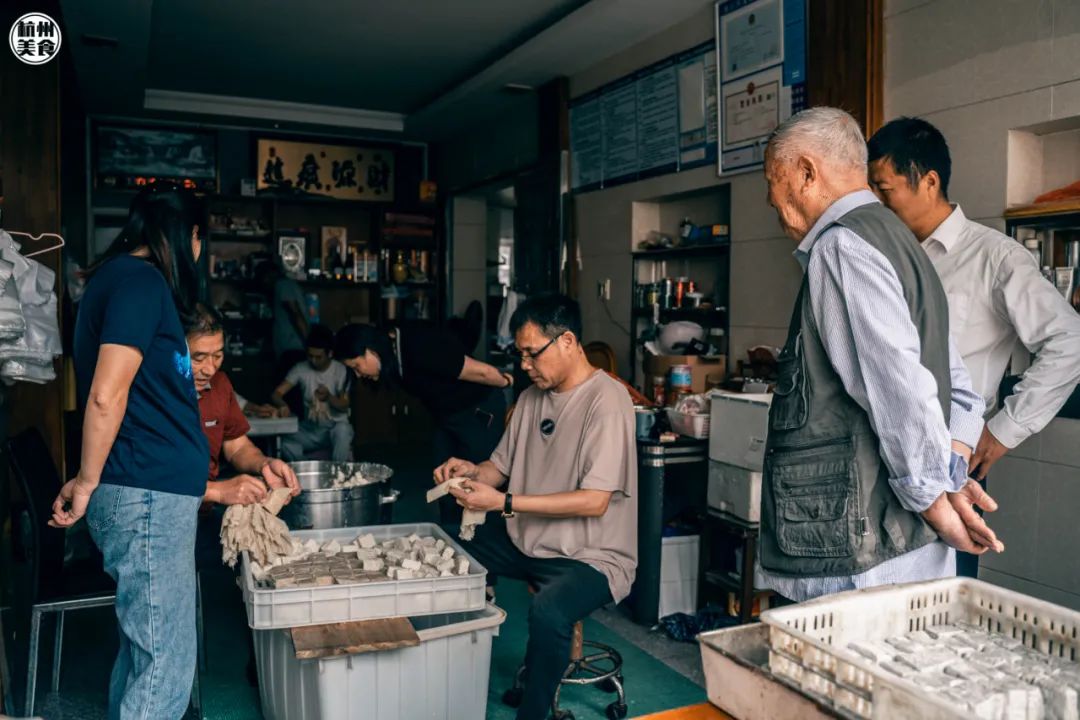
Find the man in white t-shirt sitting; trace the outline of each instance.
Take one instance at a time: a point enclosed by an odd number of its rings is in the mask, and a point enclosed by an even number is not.
[[[524,693],[517,720],[546,719],[556,689],[569,662],[573,625],[600,607],[625,598],[634,579],[637,562],[637,480],[633,406],[624,386],[589,364],[581,344],[581,321],[579,304],[563,295],[533,296],[518,307],[510,323],[521,365],[534,384],[520,396],[501,441],[489,460],[476,465],[453,457],[434,471],[436,484],[458,477],[468,478],[450,491],[464,508],[495,512],[477,530],[467,549],[491,575],[525,580],[537,589],[530,612]]]
[[[325,448],[331,448],[332,460],[346,463],[352,459],[353,429],[349,419],[349,392],[348,371],[342,363],[332,359],[333,333],[327,326],[313,325],[307,339],[307,360],[296,364],[289,371],[285,379],[273,392],[271,402],[281,412],[287,414],[287,405],[283,397],[296,385],[300,388],[304,400],[305,416],[300,422],[298,431],[282,439],[282,455],[289,461],[301,460],[306,453]]]

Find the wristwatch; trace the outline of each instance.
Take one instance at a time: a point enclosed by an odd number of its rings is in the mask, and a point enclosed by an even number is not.
[[[512,493],[506,492],[504,498],[504,505],[502,513],[502,517],[506,518],[510,518],[515,516],[512,506],[513,497]]]

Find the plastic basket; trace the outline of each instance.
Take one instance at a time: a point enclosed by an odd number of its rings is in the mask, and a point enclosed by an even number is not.
[[[921,688],[914,682],[892,674],[847,648],[850,641],[873,641],[961,621],[1018,640],[1033,650],[1075,662],[1080,658],[1080,613],[984,582],[965,577],[882,587],[843,593],[800,604],[766,611],[761,618],[769,627],[770,670],[779,677],[857,718],[918,717],[922,720],[962,718],[970,720],[971,712]]]
[[[422,523],[301,531],[291,532],[293,537],[302,541],[313,539],[320,543],[333,539],[349,541],[362,534],[372,533],[377,541],[414,534],[442,539],[459,554],[469,559],[469,574],[462,576],[381,581],[362,584],[318,586],[281,589],[255,587],[247,552],[242,555],[242,586],[249,626],[253,629],[283,628],[401,616],[416,616],[482,610],[485,605],[486,570],[436,524]]]
[[[670,424],[675,433],[698,439],[704,439],[709,437],[710,425],[710,413],[693,414],[683,413],[668,407],[667,414]]]

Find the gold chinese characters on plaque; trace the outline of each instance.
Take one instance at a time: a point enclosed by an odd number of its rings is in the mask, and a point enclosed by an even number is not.
[[[278,189],[337,199],[388,202],[394,200],[394,156],[392,150],[260,138],[257,143],[258,166],[257,173],[259,190]]]

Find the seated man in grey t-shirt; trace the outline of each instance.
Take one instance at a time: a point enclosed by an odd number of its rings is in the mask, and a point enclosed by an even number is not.
[[[514,313],[510,323],[522,366],[534,384],[521,394],[504,435],[490,459],[477,465],[453,457],[434,471],[436,484],[457,477],[469,478],[449,492],[467,509],[500,513],[479,527],[467,550],[493,575],[525,580],[537,588],[529,618],[530,633],[525,660],[528,673],[517,720],[544,719],[569,660],[573,624],[603,605],[626,598],[634,578],[637,561],[637,480],[633,406],[624,386],[589,364],[581,344],[581,319],[578,304],[565,296],[551,295],[527,299]]]

